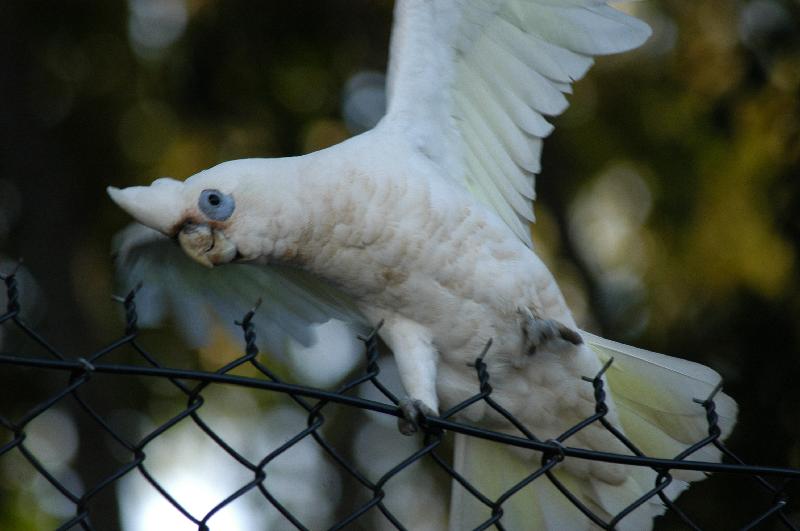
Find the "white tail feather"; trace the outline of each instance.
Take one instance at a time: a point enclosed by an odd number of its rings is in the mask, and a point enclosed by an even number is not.
[[[672,458],[709,434],[705,409],[693,399],[705,400],[716,388],[721,379],[715,371],[696,363],[639,349],[581,332],[585,341],[603,363],[613,356],[614,362],[605,374],[610,406],[616,408],[621,430],[642,452],[651,457]],[[538,453],[532,451],[529,457],[496,443],[475,438],[456,435],[454,468],[488,499],[494,501],[540,466]],[[505,529],[520,531],[571,529],[579,531],[598,528],[595,524],[566,498],[546,477],[541,476],[503,503],[502,523]],[[552,470],[560,482],[593,513],[607,522],[651,489],[655,484],[656,472],[647,468],[627,466],[626,480],[620,484],[610,484],[593,475],[558,466]],[[491,509],[454,480],[451,504],[450,531],[473,529],[491,517]],[[615,529],[640,531],[652,529],[653,519],[666,509],[658,497],[653,497],[620,521]],[[734,400],[721,392],[714,397],[722,438],[729,436],[735,422],[737,408]],[[672,500],[688,487],[688,482],[702,479],[706,476],[700,472],[672,471],[673,480],[663,493]],[[687,458],[693,460],[720,461],[720,453],[716,448],[707,446]]]
[[[706,400],[722,382],[720,375],[708,367],[689,361],[633,347],[582,332],[584,339],[603,362],[613,357],[614,361],[605,375],[624,431],[640,450],[650,457],[670,458],[707,436],[709,428],[705,409],[695,400]],[[737,413],[736,401],[724,393],[718,393],[714,398],[722,439],[726,438],[733,429]],[[714,446],[706,446],[687,458],[694,460],[720,461],[719,451]],[[689,482],[705,478],[701,472],[675,472],[674,476]]]

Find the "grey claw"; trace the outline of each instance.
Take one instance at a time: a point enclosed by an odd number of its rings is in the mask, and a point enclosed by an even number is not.
[[[561,338],[577,346],[583,343],[582,337],[574,330],[563,325],[560,325],[559,332]]]
[[[406,398],[401,400],[398,404],[404,416],[398,418],[398,429],[403,435],[410,436],[416,433],[419,429],[418,418],[428,416],[435,416],[435,412],[420,400]]]

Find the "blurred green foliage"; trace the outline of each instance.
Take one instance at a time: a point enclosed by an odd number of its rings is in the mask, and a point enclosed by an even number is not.
[[[800,467],[800,263],[800,5],[791,0],[652,0],[629,7],[652,24],[656,34],[643,49],[620,57],[601,58],[589,77],[577,84],[569,112],[555,120],[558,127],[545,147],[534,236],[583,323],[612,337],[712,365],[726,376],[726,390],[740,402],[741,418],[730,445],[749,462]],[[0,259],[23,257],[38,287],[43,329],[53,341],[75,352],[89,351],[119,332],[119,316],[108,295],[115,290],[108,242],[128,220],[105,196],[104,187],[146,183],[163,174],[180,178],[233,157],[299,155],[337,142],[349,135],[339,112],[346,79],[362,69],[385,69],[392,4],[389,0],[264,1],[224,0],[93,0],[5,2],[0,9],[0,130],[4,136],[0,169]],[[708,529],[729,529],[769,501],[750,497],[747,482],[716,477],[689,490],[681,501]],[[0,468],[0,529],[42,529],[52,517],[34,507],[30,491],[15,488],[8,468]],[[18,413],[57,383],[27,380],[17,373],[0,377],[0,404]],[[103,441],[83,436],[73,464],[87,485],[104,475],[93,463],[110,452]],[[119,382],[125,398],[88,393],[110,411],[122,405],[148,412],[149,390],[134,382]],[[95,515],[99,530],[118,527],[114,491],[102,495],[107,512]],[[171,333],[151,336],[165,351],[177,346]],[[205,362],[186,356],[175,362],[190,366]],[[791,490],[797,512],[800,489]],[[91,425],[78,421],[79,433]],[[661,529],[673,528],[668,517]]]

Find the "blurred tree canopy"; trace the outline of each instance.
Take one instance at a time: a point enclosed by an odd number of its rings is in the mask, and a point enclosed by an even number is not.
[[[545,145],[534,238],[583,324],[610,337],[709,364],[726,376],[726,391],[738,400],[742,414],[730,445],[754,463],[800,467],[800,178],[800,4],[792,0],[650,0],[624,6],[652,24],[655,36],[640,51],[603,59],[577,86],[569,110],[555,121],[557,129]],[[0,162],[0,272],[23,256],[37,319],[48,338],[75,353],[90,351],[119,331],[119,315],[108,295],[116,290],[109,253],[111,237],[128,221],[105,195],[105,187],[147,183],[163,174],[182,179],[213,164],[238,157],[296,155],[332,145],[350,135],[341,113],[344,85],[357,72],[385,69],[392,5],[390,0],[262,1],[228,0],[5,1],[0,8],[0,121],[3,138]],[[712,479],[689,490],[681,501],[713,529],[725,529],[751,512],[759,500],[739,499],[740,482]],[[0,529],[42,529],[53,523],[9,469],[0,463]],[[27,380],[18,372],[0,376],[0,414],[20,413],[55,383]],[[94,463],[110,452],[102,439],[83,435],[90,425],[77,420],[79,445],[70,464],[87,485],[104,474]],[[96,514],[98,529],[119,528],[115,492],[103,493],[107,513]],[[125,392],[142,411],[148,410],[149,391],[133,381]],[[93,391],[109,413],[119,406],[121,398]],[[167,345],[177,345],[167,332],[155,338]],[[800,511],[800,488],[794,486],[794,508]]]

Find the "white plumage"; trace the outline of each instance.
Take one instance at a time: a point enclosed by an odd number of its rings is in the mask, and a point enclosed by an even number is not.
[[[486,358],[496,399],[541,439],[553,438],[594,412],[593,388],[580,378],[596,374],[607,358],[616,358],[606,378],[610,391],[608,419],[649,455],[672,457],[705,435],[704,410],[691,400],[707,396],[720,380],[716,372],[693,363],[635,349],[580,332],[550,272],[531,249],[529,226],[542,141],[553,129],[544,117],[564,111],[571,83],[585,74],[595,55],[619,52],[639,46],[650,34],[647,25],[596,0],[399,0],[396,5],[388,83],[388,113],[375,129],[328,149],[297,158],[240,160],[221,164],[184,181],[160,180],[150,186],[108,190],[115,201],[145,225],[179,239],[187,254],[207,266],[249,261],[202,272],[161,251],[147,255],[153,236],[122,239],[121,262],[129,275],[156,276],[166,269],[226,314],[237,303],[241,309],[263,294],[270,322],[262,324],[274,338],[276,329],[305,341],[303,325],[333,317],[373,325],[383,320],[382,337],[394,352],[403,385],[416,410],[441,411],[478,392],[474,370],[468,366],[491,338],[494,343]],[[657,474],[651,470],[568,459],[557,468],[556,475],[588,508],[607,521],[652,488]],[[494,499],[537,466],[539,456],[458,437],[456,462],[461,472],[489,497]],[[503,521],[506,529],[590,529],[594,524],[545,480],[537,480],[507,501]],[[474,528],[489,516],[488,510],[460,486],[453,487],[451,529]],[[629,450],[601,427],[593,424],[565,441],[572,446],[625,453]],[[663,507],[657,498],[645,503],[618,524],[619,529],[648,529]],[[467,420],[511,433],[514,429],[481,401],[463,412]],[[717,399],[724,437],[731,431],[737,408],[728,396]],[[675,497],[696,475],[678,474],[666,494]],[[705,449],[697,458],[719,459],[718,451]]]

